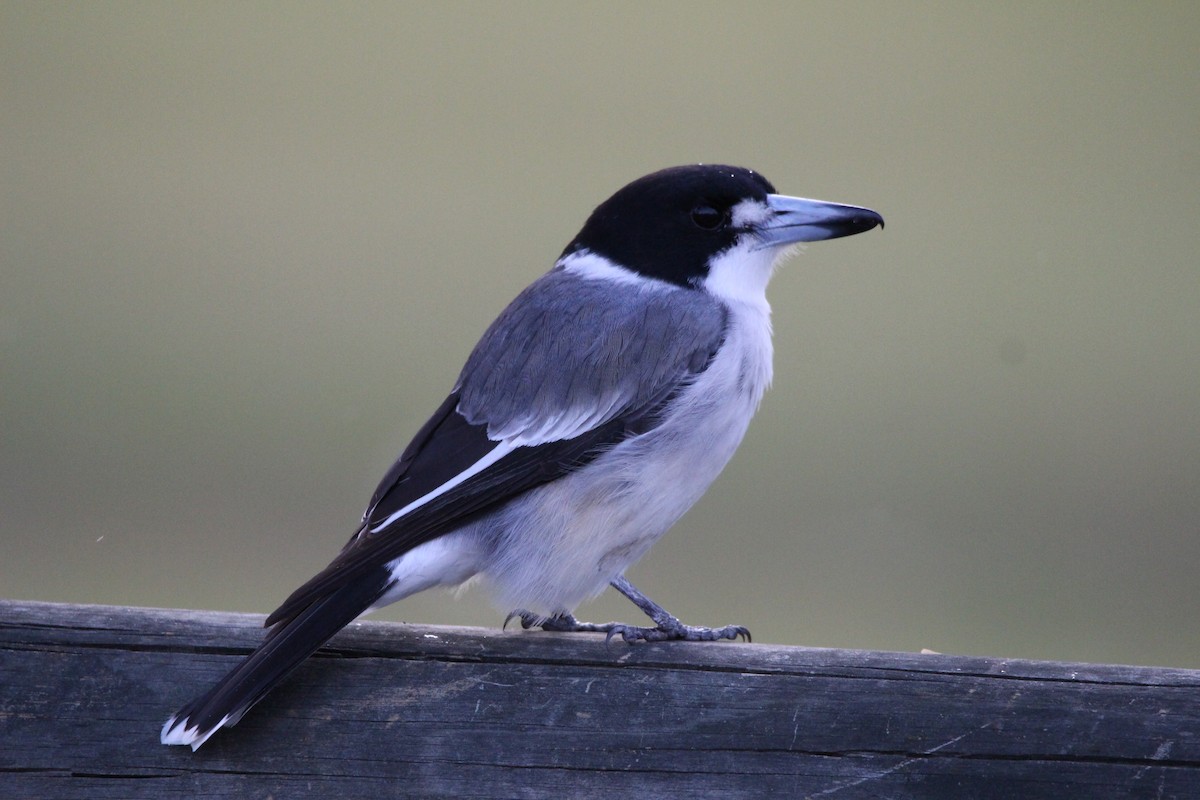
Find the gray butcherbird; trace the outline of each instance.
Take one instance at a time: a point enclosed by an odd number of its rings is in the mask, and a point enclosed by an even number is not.
[[[163,725],[161,742],[198,748],[220,727],[232,724],[341,628],[361,614],[423,590],[482,577],[504,609],[514,609],[524,625],[562,631],[602,631],[634,641],[730,639],[749,635],[745,627],[704,628],[685,625],[635,589],[622,574],[699,499],[736,450],[772,376],[771,328],[765,290],[775,267],[795,244],[858,234],[884,224],[879,214],[868,209],[779,195],[764,177],[745,168],[692,164],[656,172],[625,186],[595,210],[550,271],[526,288],[485,332],[448,396],[383,478],[350,542],[326,568],[294,592],[268,619],[266,640],[208,692],[186,705]],[[654,627],[576,622],[570,612],[611,584],[651,617]]]

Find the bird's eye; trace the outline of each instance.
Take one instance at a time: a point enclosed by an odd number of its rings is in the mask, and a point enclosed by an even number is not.
[[[695,225],[705,230],[716,230],[724,226],[728,221],[728,212],[724,212],[710,205],[704,204],[700,204],[693,208],[691,212],[691,219]]]

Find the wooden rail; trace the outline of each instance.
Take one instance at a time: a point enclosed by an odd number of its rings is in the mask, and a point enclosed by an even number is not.
[[[261,615],[0,601],[0,798],[301,798],[428,797],[449,798],[1005,798],[1200,798],[1200,671],[720,643],[629,645],[595,636],[367,623],[352,624],[231,730],[219,732],[200,751],[159,745],[159,726],[177,707],[213,682],[261,639]]]

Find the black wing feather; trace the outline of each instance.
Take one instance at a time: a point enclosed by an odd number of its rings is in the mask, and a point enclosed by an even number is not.
[[[453,466],[447,462],[444,469],[433,469],[425,482],[420,480],[420,473],[414,476],[408,475],[414,461],[439,429],[454,421],[449,419],[454,414],[460,394],[456,391],[451,393],[420,429],[406,448],[380,481],[363,515],[362,524],[367,526],[387,516],[433,489],[443,481],[454,477]],[[436,468],[438,463],[425,464],[426,469]],[[400,482],[407,478],[405,489],[399,486]],[[481,457],[486,450],[477,454],[476,458]]]
[[[373,533],[369,528],[466,469],[500,443],[486,438],[486,425],[472,425],[454,410],[433,425],[422,442],[416,439],[389,473],[387,489],[382,483],[359,532],[326,568],[295,591],[265,622],[266,627],[288,621],[304,611],[307,606],[412,549],[469,522],[472,518],[522,493],[553,480],[584,465],[633,432],[642,431],[641,418],[617,418],[575,438],[516,448],[485,470],[401,517],[397,522]],[[443,480],[429,481],[431,471],[441,474]]]

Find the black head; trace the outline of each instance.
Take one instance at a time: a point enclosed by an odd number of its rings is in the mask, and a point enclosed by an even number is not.
[[[775,188],[764,177],[748,169],[721,165],[688,165],[661,170],[633,181],[596,208],[581,230],[564,251],[563,255],[588,250],[636,272],[681,285],[693,284],[706,275],[711,257],[733,246],[740,234],[747,232],[733,225],[733,208],[744,200],[755,200],[764,203]]]

